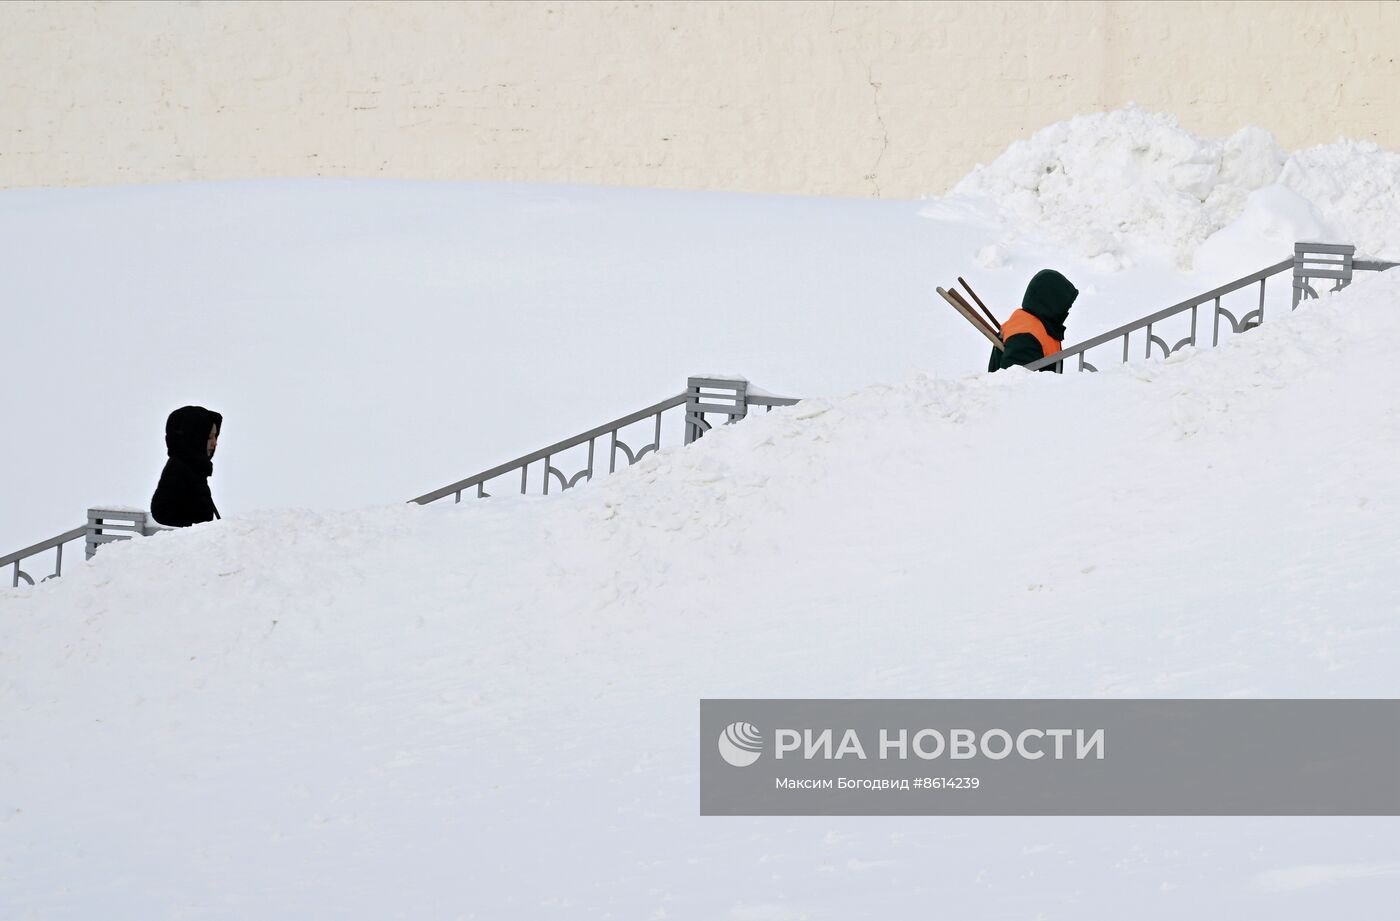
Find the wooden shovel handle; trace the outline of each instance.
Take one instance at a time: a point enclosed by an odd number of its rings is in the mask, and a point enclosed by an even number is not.
[[[981,333],[992,343],[997,350],[1004,350],[1004,344],[998,334],[981,318],[974,311],[956,291],[948,291],[938,286],[937,292]]]
[[[958,280],[968,292],[976,303],[993,325],[1000,336],[1001,330],[1001,326],[994,316],[976,294],[963,277],[959,276]]]

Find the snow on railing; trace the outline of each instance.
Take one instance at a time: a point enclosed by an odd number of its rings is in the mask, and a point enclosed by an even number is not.
[[[1273,276],[1292,270],[1292,309],[1296,309],[1303,299],[1320,297],[1311,282],[1321,278],[1335,281],[1332,292],[1351,284],[1355,270],[1382,271],[1395,267],[1398,263],[1354,259],[1355,247],[1347,244],[1300,242],[1295,244],[1295,255],[1252,274],[1069,347],[1025,366],[1032,371],[1052,366],[1062,374],[1067,360],[1076,359],[1075,370],[1095,372],[1099,369],[1085,358],[1091,349],[1122,340],[1121,364],[1129,361],[1131,336],[1140,332],[1144,357],[1152,357],[1154,345],[1166,357],[1184,348],[1201,346],[1198,336],[1198,315],[1203,307],[1211,313],[1211,347],[1219,345],[1222,316],[1234,334],[1262,325],[1265,317],[1266,281]],[[1222,297],[1258,285],[1258,305],[1239,316],[1222,305]],[[1189,333],[1171,345],[1157,333],[1163,322],[1190,311]]]

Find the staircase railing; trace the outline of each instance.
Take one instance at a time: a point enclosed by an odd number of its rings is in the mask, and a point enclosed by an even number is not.
[[[1089,339],[1027,365],[1028,371],[1051,367],[1062,374],[1067,362],[1072,362],[1076,371],[1095,371],[1099,369],[1086,358],[1091,349],[1121,341],[1121,363],[1129,362],[1132,334],[1142,332],[1142,357],[1151,358],[1155,346],[1164,358],[1185,348],[1202,346],[1198,335],[1199,315],[1203,307],[1209,311],[1212,347],[1219,345],[1222,317],[1228,322],[1231,333],[1240,333],[1262,324],[1265,318],[1266,280],[1292,269],[1292,309],[1296,309],[1303,299],[1320,297],[1312,282],[1318,278],[1336,281],[1331,290],[1339,290],[1351,284],[1355,270],[1384,271],[1398,263],[1354,259],[1355,247],[1351,245],[1299,242],[1295,245],[1295,255],[1247,276]],[[1221,304],[1225,296],[1256,285],[1258,289],[1257,306],[1239,316]],[[1190,311],[1189,333],[1171,344],[1159,334],[1162,322]]]
[[[86,531],[86,525],[73,529],[0,558],[0,571],[7,567],[11,569],[11,587],[18,587],[22,581],[31,586],[35,584],[35,578],[21,566],[33,559],[37,559],[48,553],[53,552],[53,565],[52,572],[39,578],[41,582],[61,576],[64,548],[67,543],[84,538]]]
[[[796,398],[774,396],[751,390],[746,378],[690,377],[685,390],[645,408],[409,500],[422,506],[451,496],[459,503],[465,493],[479,499],[489,497],[488,483],[499,478],[519,476],[518,493],[529,494],[533,480],[541,495],[549,495],[552,480],[559,490],[568,489],[601,473],[598,442],[603,441],[608,473],[615,472],[620,458],[629,466],[663,446],[663,419],[668,411],[685,407],[683,442],[688,445],[712,427],[706,415],[721,414],[730,423],[746,416],[750,406],[762,406],[769,412],[773,407],[798,403]],[[635,449],[620,435],[634,425],[640,430],[628,436],[635,445],[638,436],[650,439]],[[571,474],[564,472],[571,464],[582,464]]]
[[[84,540],[85,558],[90,559],[102,544],[137,536],[147,536],[168,528],[155,522],[145,510],[130,508],[89,508],[86,524],[0,558],[0,571],[7,567],[11,569],[11,587],[18,587],[21,581],[33,586],[36,580],[22,565],[52,553],[52,571],[40,578],[40,583],[61,576],[65,545],[78,540]]]

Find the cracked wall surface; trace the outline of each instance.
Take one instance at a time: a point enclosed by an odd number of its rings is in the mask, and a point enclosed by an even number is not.
[[[345,176],[574,182],[784,193],[900,197],[937,193],[1021,136],[1074,114],[1128,104],[1175,112],[1193,132],[1222,136],[1247,123],[1269,128],[1288,149],[1350,136],[1400,149],[1400,1],[1274,3],[1135,0],[928,2],[282,2],[0,2],[0,187],[57,186],[281,176]]]

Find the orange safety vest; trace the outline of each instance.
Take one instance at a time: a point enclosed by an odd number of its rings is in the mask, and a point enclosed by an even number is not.
[[[1002,325],[1001,329],[1003,342],[1008,342],[1012,336],[1025,333],[1033,335],[1041,345],[1044,358],[1062,351],[1062,341],[1052,338],[1046,330],[1041,320],[1023,309],[1017,309]]]

